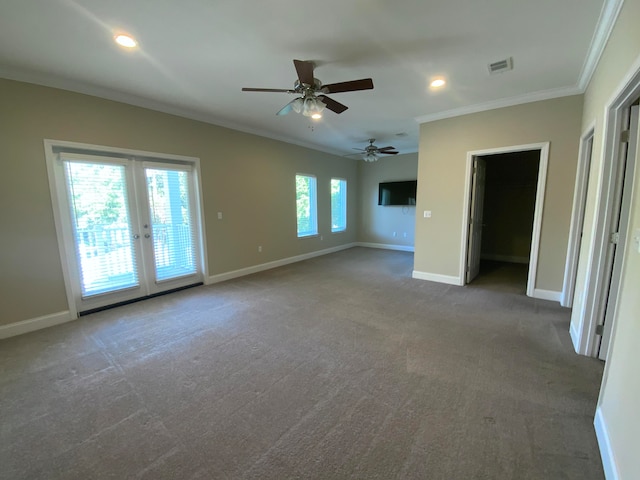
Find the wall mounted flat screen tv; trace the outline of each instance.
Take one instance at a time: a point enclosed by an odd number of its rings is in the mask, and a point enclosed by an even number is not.
[[[416,205],[417,180],[412,180],[406,181],[387,182],[379,183],[379,190],[378,205],[388,206],[397,205]]]

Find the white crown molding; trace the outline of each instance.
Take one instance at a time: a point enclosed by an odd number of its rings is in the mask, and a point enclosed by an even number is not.
[[[212,115],[121,92],[115,90],[87,84],[66,78],[9,67],[0,67],[0,77],[79,93],[106,99],[165,113],[222,127],[334,155],[344,157],[343,152],[281,135],[227,121]],[[496,100],[415,117],[415,121],[420,124],[489,110],[584,93],[589,83],[606,45],[625,0],[605,0],[577,84],[573,86],[530,93],[503,99]]]
[[[585,92],[610,36],[625,0],[605,0],[577,84],[574,86],[529,93],[522,95],[458,108],[426,115],[415,117],[416,122],[421,124],[444,119],[506,107],[567,96],[582,94]]]
[[[435,121],[450,118],[507,107],[568,96],[576,95],[584,93],[578,86],[572,86],[529,93],[512,97],[494,100],[478,104],[466,106],[458,108],[426,115],[415,117],[415,121],[421,124]]]
[[[579,79],[578,84],[579,89],[584,93],[590,81],[608,41],[625,0],[605,0],[597,24]]]
[[[343,156],[343,152],[337,150],[325,148],[319,145],[299,141],[293,138],[259,130],[223,120],[214,116],[188,109],[167,104],[135,95],[125,93],[110,89],[88,84],[65,78],[23,70],[0,66],[0,78],[12,80],[79,93],[177,116],[266,138],[337,156]]]

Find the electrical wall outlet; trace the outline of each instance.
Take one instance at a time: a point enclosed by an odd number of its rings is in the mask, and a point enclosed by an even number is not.
[[[262,246],[258,246],[258,252],[261,253],[262,251]]]

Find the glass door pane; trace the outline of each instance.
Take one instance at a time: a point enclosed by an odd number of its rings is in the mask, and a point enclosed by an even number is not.
[[[147,167],[145,170],[153,246],[156,282],[161,282],[198,273],[196,253],[196,240],[191,207],[190,174],[189,169]]]
[[[65,173],[76,252],[79,267],[81,295],[83,299],[93,296],[139,286],[139,281],[133,241],[132,225],[127,194],[127,186],[125,166],[117,164],[106,164],[78,161],[65,161]]]

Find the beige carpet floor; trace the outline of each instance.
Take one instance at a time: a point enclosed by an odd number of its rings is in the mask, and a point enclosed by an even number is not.
[[[0,479],[443,479],[604,479],[592,422],[604,364],[597,360],[574,355],[568,332],[570,312],[554,303],[524,296],[526,268],[495,264],[467,288],[411,279],[412,253],[356,248],[215,285],[203,286],[82,317],[79,321],[0,341]]]

